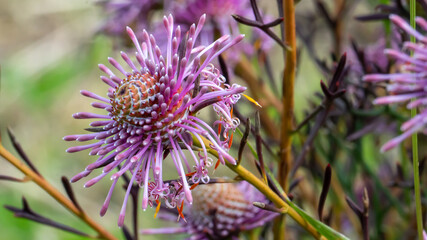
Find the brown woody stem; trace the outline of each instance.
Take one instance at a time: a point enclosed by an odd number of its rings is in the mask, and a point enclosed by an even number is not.
[[[46,180],[39,175],[17,158],[4,148],[0,142],[0,155],[24,174],[32,181],[39,186],[51,196],[68,210],[78,217],[99,234],[98,238],[102,239],[115,240],[118,239],[115,237],[92,219],[84,212],[74,205],[74,203],[61,193]]]
[[[285,45],[289,46],[290,50],[286,51],[285,56],[285,63],[282,86],[282,93],[283,91],[282,101],[283,109],[281,121],[280,136],[280,157],[278,177],[279,182],[285,191],[288,189],[288,178],[292,162],[292,154],[291,149],[294,111],[294,85],[296,66],[296,40],[295,17],[295,11],[294,0],[283,0],[283,9],[285,37]],[[285,218],[284,216],[276,222],[274,229],[274,238],[277,240],[285,239]]]

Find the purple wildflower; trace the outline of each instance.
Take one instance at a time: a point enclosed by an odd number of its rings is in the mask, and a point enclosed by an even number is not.
[[[417,99],[407,104],[407,109],[420,108],[420,113],[413,118],[402,124],[401,129],[404,132],[399,136],[394,138],[387,142],[381,149],[381,151],[387,151],[395,147],[405,139],[417,132],[422,132],[427,135],[426,123],[427,125],[427,108],[424,107],[427,105],[427,49],[425,44],[427,44],[427,38],[413,28],[403,19],[396,15],[391,15],[390,18],[393,23],[403,30],[417,39],[418,43],[404,42],[403,50],[410,50],[414,52],[413,57],[407,53],[389,49],[384,50],[385,54],[395,59],[400,63],[398,66],[399,73],[381,74],[372,74],[364,76],[364,81],[375,82],[389,81],[387,89],[392,95],[376,98],[374,104],[390,104],[394,103],[407,102],[412,99]],[[427,32],[427,21],[417,16],[416,21],[419,27]]]
[[[240,32],[239,25],[232,17],[233,13],[248,18],[254,18],[253,12],[249,1],[245,0],[218,0],[214,1],[198,0],[186,0],[180,1],[172,2],[168,10],[173,13],[174,13],[176,22],[186,28],[188,28],[201,14],[205,13],[211,21],[207,22],[206,26],[201,34],[200,40],[202,44],[205,44],[212,41],[218,35],[238,35]],[[255,27],[252,32],[254,41],[259,40],[259,47],[264,50],[268,50],[273,46],[273,42],[267,35]],[[237,50],[228,55],[233,61],[238,60],[241,50],[246,54],[251,55],[255,53],[255,49],[253,45],[247,42],[243,42]]]
[[[241,182],[237,184],[226,183],[222,184],[217,184],[199,185],[193,191],[194,203],[184,211],[186,221],[180,220],[181,227],[170,228],[146,229],[141,231],[142,234],[169,234],[184,233],[191,234],[190,239],[195,239],[199,240],[206,239],[224,239],[232,237],[237,238],[240,232],[252,229],[263,225],[277,216],[277,213],[269,212],[253,206],[254,201],[266,202],[266,198],[262,194],[252,186],[246,182]],[[165,211],[160,211],[159,217],[165,220],[176,221],[176,216]]]
[[[103,26],[102,25],[101,31],[111,35],[123,35],[123,28],[126,26],[136,26],[137,29],[134,28],[135,32],[140,33],[143,29],[148,28],[149,20],[152,14],[151,12],[155,9],[157,5],[161,4],[161,0],[126,0],[122,1],[114,0],[109,0],[111,1],[103,2],[102,4],[106,12],[110,14],[109,18]],[[198,15],[201,16],[202,14]]]
[[[108,99],[87,91],[81,91],[81,95],[101,101],[92,103],[92,107],[104,109],[109,113],[104,115],[84,112],[73,114],[75,119],[86,119],[97,118],[103,120],[91,122],[90,127],[100,127],[101,131],[88,134],[65,136],[64,141],[79,141],[98,140],[94,143],[70,148],[66,152],[74,152],[91,149],[90,155],[100,156],[94,163],[88,165],[85,170],[70,179],[74,182],[90,174],[95,169],[103,167],[103,173],[85,183],[85,187],[90,187],[118,167],[120,170],[110,176],[113,182],[100,214],[105,215],[114,188],[120,176],[127,172],[132,175],[120,214],[118,225],[123,225],[128,196],[134,182],[143,188],[142,206],[144,210],[155,201],[164,200],[169,207],[174,207],[186,200],[189,204],[193,201],[187,177],[194,183],[201,181],[205,183],[209,182],[208,169],[214,161],[208,157],[206,147],[201,140],[203,136],[212,142],[211,147],[218,152],[219,160],[224,164],[226,159],[229,163],[235,164],[235,159],[228,154],[230,140],[228,136],[229,131],[233,131],[239,124],[239,119],[231,117],[231,108],[239,99],[245,88],[235,84],[231,86],[225,83],[225,78],[210,62],[224,51],[242,40],[243,34],[233,39],[226,35],[207,46],[194,46],[205,20],[205,14],[201,17],[197,25],[193,24],[181,44],[181,31],[179,26],[175,28],[173,16],[162,19],[166,28],[167,42],[166,56],[162,55],[154,37],[143,30],[143,43],[139,42],[132,30],[128,27],[127,32],[136,48],[136,57],[139,67],[122,51],[121,56],[131,70],[127,71],[113,58],[107,59],[123,76],[119,76],[102,64],[98,66],[108,76],[101,76],[101,80],[110,86],[108,93]],[[215,124],[221,124],[222,133],[217,133],[205,122],[196,116],[197,111],[211,105],[220,118]],[[164,153],[169,153],[180,177],[179,181],[163,182],[162,175],[162,163]],[[192,135],[202,143],[202,150],[196,155],[192,150]],[[189,160],[184,154],[183,149],[188,149],[191,156]]]

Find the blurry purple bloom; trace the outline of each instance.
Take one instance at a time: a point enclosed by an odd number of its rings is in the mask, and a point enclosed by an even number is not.
[[[384,50],[385,54],[395,59],[402,64],[398,65],[399,69],[399,73],[381,74],[372,74],[364,76],[364,81],[375,82],[390,81],[386,88],[392,95],[377,98],[374,102],[376,104],[390,104],[394,103],[407,102],[414,97],[415,100],[407,104],[408,109],[420,107],[421,109],[419,114],[402,124],[401,129],[404,133],[399,136],[394,138],[386,143],[381,150],[386,151],[395,147],[405,139],[417,132],[422,132],[427,135],[426,123],[427,125],[427,108],[425,108],[427,104],[427,49],[425,44],[427,44],[427,38],[417,31],[412,28],[405,20],[396,15],[390,15],[392,22],[409,34],[415,37],[419,41],[416,43],[404,42],[404,50],[410,50],[415,53],[412,57],[403,51],[388,49]],[[418,26],[424,30],[427,30],[427,21],[417,16],[416,21]]]
[[[148,28],[149,19],[152,15],[151,12],[155,9],[156,5],[162,4],[160,0],[110,0],[105,2],[101,2],[106,12],[110,14],[109,18],[103,26],[102,25],[101,31],[111,35],[122,35],[125,26],[135,26],[134,29],[136,33],[140,32],[144,29]],[[202,14],[198,15],[201,16]]]
[[[92,107],[104,109],[109,113],[104,115],[84,112],[73,114],[75,119],[86,119],[97,118],[102,120],[91,122],[91,127],[101,127],[101,132],[63,137],[67,141],[79,141],[98,140],[94,143],[70,148],[66,152],[76,152],[91,148],[90,155],[100,156],[94,163],[88,165],[85,170],[71,179],[72,183],[90,174],[93,170],[103,167],[102,174],[86,182],[85,187],[90,187],[118,167],[120,170],[110,176],[113,182],[100,214],[105,215],[114,188],[120,176],[127,172],[132,175],[120,214],[118,225],[123,225],[127,201],[133,182],[143,187],[142,209],[146,209],[148,204],[152,205],[153,201],[164,200],[169,207],[174,207],[186,200],[189,204],[193,201],[187,178],[191,178],[193,183],[203,182],[207,183],[209,179],[207,168],[211,166],[214,161],[208,157],[206,147],[201,140],[203,136],[212,142],[211,147],[218,152],[220,161],[224,164],[226,159],[229,163],[235,164],[235,159],[228,154],[229,142],[228,133],[239,125],[239,119],[231,117],[231,109],[246,88],[235,84],[231,86],[225,83],[225,79],[210,62],[224,51],[242,40],[243,34],[233,39],[226,35],[207,46],[194,46],[205,20],[205,14],[201,17],[197,25],[193,24],[189,29],[188,38],[181,39],[181,31],[179,26],[174,28],[174,18],[170,15],[163,20],[166,29],[167,43],[166,56],[162,55],[154,37],[143,30],[143,43],[138,41],[133,31],[128,27],[127,32],[136,48],[137,65],[122,51],[121,56],[131,71],[126,70],[113,58],[108,59],[122,76],[117,75],[111,70],[100,63],[99,68],[108,75],[100,78],[110,87],[106,98],[87,91],[81,91],[82,95],[101,101],[92,103]],[[162,175],[163,152],[169,152],[180,177],[179,181],[163,182]],[[220,119],[214,123],[222,125],[222,133],[217,133],[206,123],[196,116],[197,111],[211,105]],[[202,145],[201,153],[195,154],[192,150],[192,135],[199,139]],[[188,149],[191,156],[189,160],[184,154],[183,149]]]
[[[213,41],[217,35],[228,35],[235,36],[240,33],[239,24],[233,19],[232,15],[235,14],[251,19],[255,18],[249,0],[217,0],[213,1],[201,0],[183,0],[181,1],[173,1],[166,10],[174,14],[176,22],[186,29],[201,15],[205,13],[210,21],[207,22],[205,27],[201,33],[200,40],[203,45]],[[259,40],[260,42],[256,45],[267,52],[273,45],[273,40],[260,30],[254,27],[251,32],[254,41]],[[243,42],[239,48],[235,48],[229,55],[230,60],[235,61],[239,58],[239,54],[244,53],[250,55],[254,54],[256,51],[256,47],[252,44],[248,42]],[[268,22],[269,19],[267,15],[264,19]]]
[[[145,229],[140,232],[143,234],[169,234],[184,233],[191,234],[190,239],[204,240],[215,239],[226,239],[232,237],[237,238],[240,232],[252,229],[263,225],[270,221],[278,215],[277,213],[269,212],[253,206],[254,201],[265,202],[267,198],[252,186],[246,182],[241,182],[237,184],[226,183],[222,184],[217,184],[199,185],[193,191],[193,204],[183,211],[187,221],[179,221],[181,226],[173,228]],[[159,217],[165,220],[176,221],[176,216],[161,210]]]

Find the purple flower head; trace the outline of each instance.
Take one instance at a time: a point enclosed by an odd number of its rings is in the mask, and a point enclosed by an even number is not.
[[[205,14],[201,17],[197,25],[193,24],[186,35],[182,38],[180,27],[174,27],[174,18],[170,15],[163,18],[168,41],[166,53],[164,57],[153,36],[143,30],[143,40],[141,44],[128,26],[127,32],[136,48],[136,62],[122,51],[121,55],[126,65],[126,69],[113,58],[108,59],[118,75],[102,64],[98,66],[108,76],[101,76],[101,80],[109,86],[107,99],[87,91],[81,91],[81,95],[101,101],[92,103],[93,107],[107,110],[105,115],[83,112],[72,115],[77,119],[102,119],[91,123],[98,131],[87,134],[65,136],[64,141],[82,141],[95,140],[95,143],[68,148],[66,152],[76,152],[91,148],[90,155],[99,155],[95,162],[87,166],[85,170],[71,179],[72,183],[90,174],[93,170],[103,167],[101,174],[85,183],[85,187],[90,187],[115,169],[120,169],[111,175],[112,185],[101,211],[101,215],[105,215],[114,188],[120,176],[127,172],[132,175],[119,217],[119,226],[123,225],[127,201],[132,185],[136,183],[143,188],[142,208],[145,209],[155,201],[165,200],[168,207],[175,207],[184,200],[191,204],[193,200],[187,178],[194,183],[209,181],[208,170],[214,160],[208,157],[206,146],[202,142],[202,137],[210,140],[212,148],[218,152],[219,160],[224,164],[226,159],[229,163],[235,164],[235,160],[228,153],[230,139],[228,133],[239,125],[239,119],[232,117],[231,110],[245,88],[235,84],[231,86],[225,83],[225,79],[210,62],[224,51],[242,40],[243,34],[233,39],[226,35],[207,46],[194,46],[205,20]],[[197,111],[211,105],[219,117],[217,124],[221,124],[222,132],[217,134],[209,125],[196,116]],[[165,183],[162,178],[163,156],[169,154],[177,170],[180,180]],[[192,152],[192,135],[202,143],[202,149],[199,153]],[[187,158],[184,154],[186,148],[192,157]]]
[[[379,82],[388,81],[387,89],[390,95],[375,99],[374,104],[388,104],[405,102],[409,102],[406,106],[409,109],[416,108],[420,108],[420,112],[413,118],[402,124],[401,129],[404,133],[399,136],[392,139],[385,144],[381,150],[386,151],[395,147],[405,139],[417,132],[422,132],[427,135],[426,125],[427,121],[427,50],[426,46],[427,42],[427,38],[413,28],[403,19],[396,15],[391,15],[390,18],[395,25],[416,38],[418,43],[404,42],[403,50],[410,50],[414,52],[413,57],[404,51],[400,51],[389,49],[384,50],[386,55],[398,61],[398,72],[387,74],[372,74],[364,76],[364,81],[375,82]],[[427,21],[417,16],[416,21],[419,27],[427,32]],[[416,99],[410,103],[411,99]]]
[[[176,22],[181,25],[186,29],[190,27],[193,22],[202,14],[205,13],[210,20],[206,24],[207,26],[202,30],[200,39],[201,44],[205,45],[215,39],[215,36],[222,35],[238,35],[240,32],[238,23],[233,19],[232,15],[235,14],[252,19],[254,17],[250,2],[246,0],[217,0],[213,1],[199,0],[185,0],[183,1],[175,1],[170,4],[167,10],[174,13]],[[228,56],[233,63],[239,59],[239,54],[244,53],[250,55],[255,54],[255,47],[250,42],[243,42],[240,46],[240,48],[235,48]],[[273,46],[273,42],[267,35],[257,28],[251,30],[253,40],[260,40],[260,49],[267,50]]]
[[[161,0],[111,0],[103,3],[102,4],[106,12],[111,14],[110,15],[105,24],[102,26],[101,31],[111,35],[123,35],[123,28],[126,26],[136,26],[137,29],[134,28],[135,32],[139,32],[148,27],[149,20],[152,14],[151,12],[156,9],[156,6],[160,4]],[[201,16],[202,14],[198,15]]]
[[[251,204],[255,201],[265,202],[266,200],[262,194],[252,186],[246,182],[241,182],[237,184],[226,183],[218,184],[198,185],[193,191],[194,203],[184,211],[186,221],[179,221],[181,227],[142,230],[141,234],[169,234],[184,233],[191,234],[190,239],[196,239],[200,240],[205,239],[225,239],[238,236],[240,232],[252,229],[263,225],[277,216],[278,214],[260,209]],[[160,211],[159,217],[166,220],[175,221],[177,217],[165,211]]]

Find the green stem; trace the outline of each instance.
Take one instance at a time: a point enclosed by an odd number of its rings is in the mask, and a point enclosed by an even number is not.
[[[416,133],[412,135],[412,143],[413,163],[414,185],[415,196],[416,212],[417,230],[418,234],[418,238],[421,240],[423,239],[423,233],[422,212],[421,199],[420,188],[419,169],[418,146],[418,139]],[[410,0],[410,23],[412,28],[416,29],[415,19],[416,13],[416,0]],[[414,118],[417,114],[416,108],[411,108],[411,118]],[[415,43],[415,37],[411,34],[411,42]],[[413,55],[413,51],[411,51],[411,56]]]

